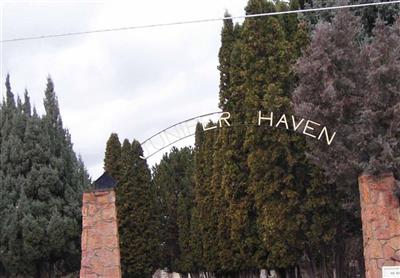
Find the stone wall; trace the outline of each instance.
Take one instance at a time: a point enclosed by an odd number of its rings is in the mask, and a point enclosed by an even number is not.
[[[375,278],[382,277],[382,266],[393,266],[400,265],[400,218],[399,199],[393,194],[395,183],[394,178],[392,174],[387,174],[376,177],[372,176],[364,175],[359,178],[359,186],[361,198],[361,209],[363,230],[364,252],[366,272],[366,278]]]
[[[83,197],[82,212],[82,254],[80,278],[90,278],[111,277],[116,278],[121,277],[120,257],[116,209],[115,202],[115,194],[112,189],[105,191],[97,191],[84,193]]]

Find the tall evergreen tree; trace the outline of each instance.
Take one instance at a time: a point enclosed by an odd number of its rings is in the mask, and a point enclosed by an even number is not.
[[[195,133],[194,164],[194,172],[193,176],[194,180],[193,199],[193,208],[191,214],[191,225],[190,229],[191,247],[193,259],[193,272],[201,272],[205,271],[204,267],[203,258],[203,254],[205,251],[203,248],[202,233],[203,233],[201,217],[201,211],[200,207],[203,202],[204,197],[206,192],[202,186],[204,177],[204,156],[202,151],[204,147],[204,133],[201,124],[197,124]]]
[[[212,187],[213,193],[217,200],[213,207],[218,216],[224,210],[228,216],[220,219],[217,239],[221,247],[218,251],[221,260],[220,264],[222,271],[250,271],[263,267],[283,267],[297,264],[299,258],[304,256],[306,242],[313,240],[313,244],[309,244],[308,250],[319,250],[332,239],[332,230],[325,229],[324,241],[317,241],[322,235],[312,228],[319,224],[325,227],[333,223],[335,205],[324,203],[323,194],[329,191],[314,174],[305,157],[306,148],[304,139],[294,134],[282,134],[282,131],[268,132],[248,128],[245,142],[243,136],[246,132],[245,122],[251,127],[257,110],[290,113],[290,99],[296,80],[291,68],[308,41],[307,31],[295,15],[268,19],[246,20],[242,28],[223,29],[223,36],[230,29],[235,40],[230,46],[230,60],[220,59],[221,78],[220,95],[225,100],[219,106],[231,112],[234,125],[227,130],[220,130],[215,144]],[[283,2],[273,3],[266,1],[250,1],[246,11],[250,14],[279,10],[298,9],[297,1],[291,1],[289,5]],[[293,179],[281,179],[277,177],[265,178],[273,172],[276,169],[292,169]],[[271,159],[271,153],[287,154],[290,167],[285,166],[280,158]],[[268,183],[271,191],[286,192],[292,199],[284,198],[268,193]],[[222,37],[221,53],[227,53],[229,48]],[[285,221],[283,225],[277,220],[292,217],[298,221]],[[324,212],[318,213],[309,206],[318,207]],[[260,243],[265,237],[271,246]],[[306,190],[307,186],[314,186],[312,190]],[[302,170],[311,173],[303,176]],[[264,149],[269,151],[263,154],[259,151]],[[300,205],[308,199],[307,206]],[[278,186],[273,189],[274,179],[278,181],[274,186]],[[277,221],[271,227],[271,221]]]
[[[317,119],[333,130],[339,131],[333,145],[328,146],[314,140],[308,141],[313,159],[324,171],[331,182],[336,182],[338,189],[344,196],[338,201],[348,214],[339,227],[341,236],[346,239],[361,238],[360,224],[359,197],[357,177],[362,174],[377,174],[387,172],[397,173],[399,157],[397,145],[399,128],[396,113],[398,105],[398,83],[395,77],[398,70],[397,49],[394,45],[398,43],[398,23],[384,27],[383,21],[377,21],[371,40],[359,40],[363,33],[360,17],[356,17],[348,11],[340,11],[332,20],[332,24],[324,23],[318,25],[309,48],[299,62],[297,67],[300,83],[295,92],[294,101],[296,112],[304,117]],[[344,250],[337,252],[342,260],[351,255],[358,261],[362,261],[362,245],[357,245],[356,254],[348,254]],[[346,277],[346,265],[338,270],[337,275]]]
[[[201,238],[204,252],[202,257],[202,261],[206,270],[209,272],[214,272],[219,269],[218,246],[218,240],[216,236],[218,224],[218,219],[214,205],[214,199],[215,191],[212,184],[213,164],[212,166],[214,151],[214,146],[218,129],[215,129],[204,132],[204,143],[201,150],[205,165],[204,166],[201,179],[202,183],[196,184],[196,186],[201,186],[205,194],[202,197],[201,202],[198,203],[199,215],[201,226]],[[215,125],[210,122],[207,126]]]
[[[104,162],[104,170],[110,174],[113,177],[118,180],[121,178],[121,167],[120,163],[121,155],[121,144],[119,140],[118,136],[116,133],[112,133],[107,141]]]
[[[171,271],[186,273],[192,272],[193,265],[192,255],[190,245],[190,227],[193,192],[193,149],[186,147],[181,149],[173,148],[169,154],[165,154],[159,163],[153,169],[153,186],[157,192],[161,223],[162,245],[163,267]]]
[[[306,181],[304,174],[306,165],[303,139],[298,135],[279,129],[259,127],[253,122],[247,129],[245,147],[248,153],[247,163],[249,168],[248,195],[253,197],[257,210],[252,212],[256,219],[262,249],[255,254],[261,256],[253,259],[266,267],[285,268],[294,266],[302,254],[303,239],[301,235],[301,230],[304,220],[298,209],[305,191]],[[244,24],[242,39],[244,44],[243,57],[246,78],[245,89],[246,97],[245,102],[247,111],[246,116],[248,122],[254,121],[255,111],[272,111],[277,115],[290,113],[290,101],[291,91],[294,85],[291,67],[295,62],[296,58],[292,43],[288,38],[296,31],[297,23],[292,26],[288,26],[277,16],[257,19],[248,19]],[[275,11],[276,7],[271,3],[259,0],[249,1],[246,12],[250,14]],[[288,37],[287,32],[292,33]]]
[[[192,240],[195,245],[196,251],[196,264],[200,267],[202,271],[211,272],[217,270],[218,262],[218,254],[216,237],[217,221],[213,205],[214,191],[213,193],[211,181],[213,168],[212,170],[213,147],[216,136],[216,129],[204,132],[202,124],[198,124],[196,128],[196,148],[194,180],[195,181],[194,196],[194,201],[196,208],[192,217],[196,230],[192,230],[194,238]],[[208,127],[213,124],[211,122],[206,126]]]
[[[155,270],[158,263],[159,253],[158,223],[157,219],[156,210],[155,192],[151,186],[150,180],[151,176],[146,161],[141,158],[143,151],[138,141],[134,140],[131,145],[126,138],[122,144],[121,155],[121,179],[117,187],[116,196],[120,242],[122,269],[125,277],[149,277]]]
[[[324,23],[319,24],[310,44],[303,57],[299,61],[296,68],[300,81],[294,96],[294,106],[297,115],[307,118],[317,119],[333,130],[345,130],[350,134],[357,135],[357,122],[360,116],[363,93],[361,85],[365,75],[365,67],[361,66],[360,56],[361,48],[358,40],[360,32],[362,32],[360,20],[348,11],[340,11],[333,20],[332,24]],[[346,192],[355,198],[359,194],[354,187],[357,166],[347,157],[358,157],[357,145],[348,144],[350,139],[344,136],[338,136],[333,147],[315,140],[309,140],[313,152],[314,158],[318,159],[318,163],[329,176],[331,183],[336,182]],[[328,157],[336,157],[334,168],[328,167]],[[340,148],[343,152],[341,158],[337,155]],[[318,69],[312,75],[313,69]],[[318,99],[313,98],[318,94]],[[315,82],[306,83],[311,80]],[[310,65],[308,61],[313,61]]]
[[[17,106],[14,99],[8,77],[6,83],[7,95],[0,112],[2,116],[0,168],[0,189],[2,197],[0,208],[1,219],[0,260],[6,272],[11,275],[35,276],[40,277],[44,275],[58,276],[65,272],[77,270],[80,264],[80,250],[81,196],[82,192],[89,184],[88,176],[82,162],[76,156],[72,148],[72,144],[67,130],[63,128],[53,84],[49,78],[45,94],[45,107],[46,113],[43,117],[39,117],[34,108],[32,115],[28,93],[25,91],[24,102],[17,98]]]
[[[227,148],[227,137],[229,136],[231,127],[227,127],[218,129],[216,137],[216,141],[213,147],[212,174],[211,185],[213,192],[213,208],[215,216],[217,220],[215,237],[218,256],[218,263],[219,269],[216,271],[221,274],[231,272],[232,268],[232,242],[230,236],[230,220],[228,210],[229,206],[229,202],[226,190],[222,183],[224,175],[223,169],[225,160],[224,158]],[[220,98],[219,106],[222,111],[233,112],[229,109],[232,108],[231,90],[232,66],[232,61],[231,57],[235,42],[238,36],[237,26],[234,26],[232,19],[225,19],[221,34],[221,46],[219,52],[219,65],[218,67],[220,74],[219,99]],[[224,17],[230,17],[230,13],[226,12]]]
[[[231,114],[233,125],[226,130],[226,134],[223,139],[223,148],[224,148],[221,184],[221,190],[225,197],[225,201],[227,205],[227,216],[224,220],[225,224],[221,223],[228,234],[227,248],[220,255],[222,264],[226,266],[230,265],[230,272],[236,272],[248,269],[250,267],[249,263],[252,259],[253,250],[246,249],[243,245],[252,242],[250,233],[246,232],[250,224],[246,219],[248,214],[246,212],[248,200],[245,193],[248,170],[246,160],[246,153],[243,147],[245,136],[246,124],[244,98],[244,92],[243,87],[245,79],[243,74],[244,70],[242,62],[243,45],[241,39],[241,34],[244,27],[236,25],[234,29],[235,39],[233,46],[231,55],[230,78],[229,96],[226,107]]]
[[[360,142],[361,154],[363,158],[360,162],[363,173],[375,174],[391,172],[395,175],[400,187],[400,147],[399,143],[400,133],[400,123],[399,119],[400,105],[400,84],[397,77],[400,71],[400,63],[398,58],[400,54],[399,49],[397,46],[400,42],[400,16],[392,26],[385,26],[384,20],[378,19],[372,33],[374,35],[371,43],[364,47],[362,58],[367,67],[366,84],[367,93],[364,97],[363,110],[361,117],[362,121],[363,140]]]
[[[385,22],[385,24],[392,25],[399,14],[400,10],[399,5],[395,4],[387,4],[385,5],[379,5],[364,7],[358,7],[351,10],[353,14],[360,17],[361,23],[363,27],[363,36],[370,36],[375,25],[376,21],[380,16]],[[333,0],[302,0],[302,8],[313,8],[330,7],[347,4],[352,5],[371,3],[369,0],[345,0],[341,1]],[[335,15],[337,11],[327,11],[320,11],[317,13],[308,13],[304,16],[314,29],[319,22],[326,21],[330,22]],[[377,0],[373,2],[379,3],[382,2],[388,2],[385,0]]]
[[[219,107],[224,111],[226,105],[229,98],[229,94],[228,92],[230,85],[230,73],[231,55],[235,38],[234,29],[234,25],[232,19],[225,19],[223,27],[221,33],[221,46],[219,50],[219,64],[218,69],[220,73],[219,96]],[[224,16],[228,18],[228,17],[232,16],[226,11]]]

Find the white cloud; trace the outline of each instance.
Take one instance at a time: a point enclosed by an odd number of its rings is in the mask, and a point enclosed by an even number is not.
[[[82,156],[91,174],[95,178],[101,173],[105,144],[111,132],[117,132],[121,140],[125,138],[143,140],[158,131],[176,122],[195,116],[216,110],[218,101],[218,82],[217,59],[222,22],[212,22],[147,29],[113,32],[44,40],[9,43],[3,45],[4,56],[1,62],[6,73],[10,72],[14,91],[20,94],[27,88],[34,103],[43,111],[41,103],[47,75],[51,74],[56,87],[64,123],[71,133],[75,148]],[[194,19],[222,17],[226,8],[234,15],[242,15],[246,0],[216,0],[194,1],[175,0],[167,1],[152,1],[106,1],[102,3],[89,3],[67,2],[60,3],[7,4],[4,8],[4,34],[5,38],[117,27],[189,20]],[[151,165],[161,157],[162,152],[149,161]],[[184,144],[192,143],[194,139],[186,139]]]

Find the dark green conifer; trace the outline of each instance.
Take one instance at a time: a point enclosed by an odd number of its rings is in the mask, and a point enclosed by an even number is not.
[[[233,44],[235,40],[234,33],[234,27],[232,19],[225,19],[223,27],[221,33],[221,46],[219,50],[219,64],[218,69],[220,73],[219,96],[219,106],[222,110],[226,109],[226,105],[229,98],[229,94],[228,92],[230,84],[230,73],[231,55],[233,47]],[[225,17],[229,17],[231,16],[226,10]]]
[[[104,162],[104,170],[109,173],[109,174],[118,181],[121,177],[121,164],[120,166],[121,160],[120,162],[121,156],[121,144],[119,140],[118,136],[116,133],[112,133],[107,141]]]
[[[153,169],[153,184],[158,196],[158,204],[160,212],[161,226],[161,234],[163,265],[166,269],[177,272],[188,273],[192,271],[192,254],[190,246],[190,226],[193,197],[193,149],[185,147],[181,149],[173,148],[169,154],[165,154],[160,162]]]
[[[195,137],[194,160],[194,172],[193,176],[194,180],[193,199],[193,209],[191,213],[191,225],[190,230],[191,244],[190,244],[192,252],[193,260],[193,272],[200,272],[205,271],[203,260],[203,253],[204,253],[202,237],[203,232],[201,215],[201,211],[200,207],[203,202],[206,192],[202,186],[204,178],[204,166],[205,164],[203,152],[201,151],[204,147],[204,134],[202,126],[198,123],[196,126]]]
[[[384,20],[385,24],[392,25],[395,21],[400,12],[400,8],[398,4],[388,4],[384,5],[379,5],[363,7],[358,7],[351,10],[353,14],[359,17],[363,28],[361,36],[371,36],[374,27],[377,19],[380,18]],[[316,13],[308,13],[304,15],[305,19],[309,22],[313,29],[317,24],[326,21],[330,22],[337,12],[337,10],[330,11],[328,10],[326,11],[320,11]],[[334,0],[302,0],[303,3],[302,8],[312,8],[331,7],[338,6],[338,1]],[[343,6],[344,4],[353,5],[371,3],[369,0],[349,0],[340,2]],[[382,2],[388,2],[385,0],[377,0],[373,2],[379,3]]]
[[[67,130],[63,128],[53,84],[49,78],[45,95],[45,107],[46,113],[43,117],[39,117],[34,108],[32,116],[28,94],[25,92],[24,103],[18,97],[16,106],[8,79],[6,85],[8,93],[0,111],[2,116],[0,167],[0,189],[1,193],[0,210],[1,219],[0,260],[7,274],[27,276],[57,276],[79,269],[80,261],[80,250],[81,196],[82,192],[89,184],[88,176],[82,162],[78,160],[72,148],[72,144]]]
[[[213,166],[214,146],[217,134],[217,129],[212,129],[204,132],[204,142],[200,151],[204,160],[204,164],[199,181],[202,182],[195,185],[201,187],[204,194],[198,204],[198,209],[202,234],[201,234],[203,250],[208,250],[203,253],[202,261],[206,270],[210,272],[215,272],[220,268],[219,264],[218,243],[217,234],[218,222],[219,220],[214,205],[215,191],[212,184]],[[210,122],[207,127],[216,125]]]
[[[243,46],[242,63],[244,70],[245,81],[243,87],[245,94],[245,103],[247,127],[244,145],[249,173],[246,183],[247,187],[245,193],[249,201],[248,209],[249,221],[258,228],[252,229],[254,248],[252,262],[254,266],[270,268],[286,268],[287,276],[303,255],[304,249],[307,242],[307,220],[301,209],[301,204],[308,198],[306,189],[311,179],[310,169],[305,155],[306,147],[304,137],[288,130],[285,125],[276,127],[264,122],[258,125],[257,120],[257,111],[261,111],[264,117],[273,111],[275,117],[292,114],[291,97],[295,84],[295,77],[292,68],[300,54],[302,48],[307,42],[307,36],[294,15],[283,17],[248,18],[244,23],[241,38]],[[290,5],[279,1],[275,6],[272,2],[260,0],[249,1],[246,12],[250,14],[280,10],[297,9],[297,3],[293,1]],[[280,119],[273,119],[274,125]],[[250,205],[254,202],[254,207]]]
[[[231,272],[233,268],[232,251],[232,243],[230,229],[229,198],[227,192],[227,179],[231,178],[224,170],[227,152],[231,146],[229,144],[229,139],[238,126],[228,126],[218,129],[213,149],[211,187],[213,196],[212,203],[214,217],[217,219],[215,232],[216,250],[218,257],[218,268],[216,271],[219,276]],[[239,74],[231,69],[236,61],[232,59],[234,47],[238,40],[238,26],[235,27],[231,19],[225,19],[221,34],[221,46],[219,52],[220,87],[219,94],[220,99],[219,106],[224,112],[229,112],[236,122],[238,120],[236,112],[237,100],[232,94],[236,89],[233,85],[233,79]],[[225,17],[231,16],[227,11]]]
[[[116,195],[120,241],[122,268],[125,277],[149,277],[154,272],[157,267],[159,256],[159,252],[158,221],[156,213],[156,207],[155,194],[150,182],[150,173],[146,161],[141,158],[143,151],[138,141],[134,140],[131,145],[127,139],[125,139],[122,146],[121,153],[121,179],[117,187]]]

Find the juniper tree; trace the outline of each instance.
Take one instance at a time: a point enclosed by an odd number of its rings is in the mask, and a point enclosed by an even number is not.
[[[202,252],[201,263],[205,270],[209,272],[213,272],[218,269],[218,256],[216,235],[218,218],[217,220],[213,204],[214,192],[212,189],[211,178],[212,180],[212,172],[213,148],[216,136],[216,131],[215,129],[204,132],[202,125],[199,124],[196,129],[198,143],[196,141],[196,149],[197,155],[195,163],[196,166],[194,175],[195,179],[195,202],[197,210],[197,219],[199,226],[198,236],[201,242],[201,249],[205,251]],[[209,122],[205,127],[210,127],[213,123]]]
[[[14,95],[11,89],[10,81],[10,77],[11,76],[7,75],[5,84],[6,90],[5,99],[3,99],[2,108],[1,126],[2,140],[6,140],[10,133],[11,129],[11,120],[14,115],[14,114],[16,107],[14,96]]]
[[[193,149],[186,147],[181,149],[173,148],[169,153],[164,155],[160,162],[153,169],[153,186],[157,192],[161,223],[161,241],[163,247],[161,251],[163,258],[163,267],[171,271],[186,273],[192,272],[193,262],[190,244],[190,222],[193,198]]]
[[[220,233],[225,235],[225,239],[220,244],[225,244],[226,248],[220,252],[220,259],[225,271],[234,272],[247,270],[253,266],[252,262],[253,250],[246,247],[249,243],[254,247],[254,236],[248,231],[252,224],[248,220],[248,208],[252,206],[246,194],[246,183],[248,172],[246,160],[246,154],[243,147],[246,121],[245,116],[244,94],[243,87],[244,82],[242,58],[242,42],[239,38],[243,27],[236,25],[234,31],[235,41],[232,48],[229,73],[230,73],[229,95],[225,107],[231,114],[233,125],[225,130],[222,144],[224,149],[223,160],[221,183],[221,192],[224,194],[226,207],[226,215],[219,227]]]
[[[358,7],[351,9],[353,14],[360,17],[361,23],[363,27],[362,36],[370,36],[375,25],[376,20],[380,17],[384,20],[387,25],[392,25],[399,14],[400,10],[399,5],[395,4],[387,4],[385,5],[378,5],[363,7]],[[308,9],[309,8],[317,8],[332,7],[340,5],[350,5],[365,4],[372,3],[368,0],[349,0],[345,1],[327,0],[303,0],[302,8]],[[308,13],[304,15],[305,19],[310,23],[312,27],[315,27],[319,22],[326,21],[330,22],[335,15],[337,11],[320,11],[317,13]],[[386,2],[388,1],[382,0],[377,0],[376,3]]]
[[[63,225],[62,231],[65,242],[64,246],[54,248],[49,255],[53,257],[61,257],[66,258],[66,264],[70,267],[79,267],[80,261],[77,257],[80,253],[81,194],[89,185],[86,174],[74,151],[69,131],[63,127],[63,125],[57,98],[54,89],[54,84],[49,76],[45,94],[44,102],[45,112],[43,119],[44,128],[49,136],[48,144],[51,155],[49,169],[42,172],[45,176],[47,172],[51,174],[46,177],[46,181],[51,184],[48,189],[52,195],[52,202],[49,206],[52,210],[49,220],[48,230],[51,234],[50,239],[54,238],[54,244],[58,235],[51,229],[53,221],[57,221]],[[55,176],[52,181],[49,177],[54,171]]]
[[[203,232],[202,226],[201,211],[200,207],[203,201],[206,192],[202,186],[204,178],[204,169],[205,163],[203,150],[204,146],[204,133],[201,124],[196,124],[195,136],[194,159],[194,170],[193,177],[194,181],[193,196],[193,208],[191,214],[191,225],[190,229],[191,247],[193,259],[193,272],[200,272],[204,271],[203,254],[205,251],[203,248],[202,234]]]
[[[358,170],[354,158],[358,156],[357,144],[351,144],[359,139],[357,130],[357,126],[361,113],[365,67],[361,67],[360,54],[361,48],[358,39],[362,29],[360,20],[348,11],[340,11],[333,20],[332,24],[322,23],[317,26],[310,45],[307,49],[304,56],[299,59],[296,69],[300,81],[293,98],[296,114],[309,119],[315,119],[334,130],[340,132],[332,145],[323,144],[317,140],[308,140],[311,146],[313,158],[329,176],[331,184],[335,182],[342,187],[344,191],[349,191],[350,196],[357,196],[354,185]],[[335,158],[334,164],[330,166],[329,159]],[[351,138],[343,134],[352,134]]]
[[[400,10],[399,5],[395,4],[389,4],[385,5],[381,5],[371,6],[359,9],[354,9],[354,14],[361,17],[361,22],[366,33],[370,35],[376,24],[377,19],[380,18],[384,20],[385,24],[392,25],[395,21],[399,14]],[[354,0],[349,3],[359,4],[372,3],[367,0]],[[378,3],[383,2],[387,2],[383,0],[373,1]]]
[[[243,184],[245,171],[245,159],[242,151],[244,122],[242,101],[243,95],[240,87],[243,82],[241,75],[242,70],[240,56],[241,49],[240,40],[241,27],[238,25],[233,25],[232,19],[225,19],[221,34],[221,45],[219,53],[220,89],[219,91],[220,99],[219,107],[224,111],[229,111],[231,118],[232,126],[222,128],[218,130],[213,148],[213,156],[212,161],[213,173],[211,181],[213,199],[213,207],[215,211],[215,216],[218,220],[215,237],[217,241],[216,245],[218,256],[218,262],[219,268],[217,272],[218,275],[228,274],[243,269],[243,262],[247,254],[240,254],[237,239],[241,236],[238,230],[232,230],[233,219],[238,208],[234,193],[236,189],[234,185]]]
[[[239,47],[233,49],[231,59],[232,76],[231,93],[228,98],[239,113],[239,122],[244,120],[248,125],[244,143],[240,126],[234,128],[227,139],[234,143],[226,151],[223,182],[230,197],[230,215],[237,215],[231,220],[232,238],[246,238],[245,243],[235,243],[235,247],[244,250],[252,245],[252,252],[246,251],[241,253],[252,254],[242,261],[237,269],[246,270],[267,267],[291,267],[296,265],[307,250],[322,252],[323,244],[329,244],[332,239],[332,229],[324,229],[323,240],[318,240],[321,236],[312,228],[319,224],[326,228],[335,224],[333,220],[336,207],[320,196],[330,191],[314,173],[305,156],[306,148],[304,138],[283,130],[267,130],[256,126],[254,115],[257,110],[287,113],[292,111],[290,101],[296,79],[292,67],[309,39],[303,24],[294,16],[284,17],[273,17],[265,19],[247,19],[243,25],[240,37],[235,44]],[[275,4],[265,1],[250,1],[246,10],[249,14],[279,10],[296,9],[298,4],[293,0],[289,5],[283,3]],[[240,99],[238,92],[245,92],[245,100]],[[240,203],[240,209],[234,209]],[[314,211],[308,207],[314,205]],[[233,172],[235,168],[241,171]],[[306,201],[308,206],[302,206]],[[309,190],[313,183],[314,188]]]
[[[399,99],[398,94],[398,83],[395,77],[398,71],[397,50],[395,46],[398,42],[398,21],[392,26],[384,27],[383,22],[378,20],[373,33],[372,42],[359,40],[362,34],[361,19],[353,15],[348,11],[340,11],[332,20],[332,24],[323,23],[317,26],[309,48],[299,61],[297,71],[300,81],[294,97],[294,103],[297,113],[309,119],[316,119],[338,132],[334,142],[330,147],[315,140],[309,140],[312,159],[324,170],[331,183],[335,182],[340,192],[344,194],[340,201],[341,206],[349,213],[339,227],[343,239],[360,238],[359,194],[356,177],[364,173],[376,175],[386,172],[397,172],[399,159],[397,142],[399,131],[397,113]],[[362,248],[358,245],[355,256],[358,261],[362,261]],[[339,250],[341,258],[346,258],[347,254],[343,254],[343,250]],[[346,275],[339,271],[338,275]]]
[[[219,107],[223,110],[227,108],[226,105],[229,98],[229,94],[228,92],[230,85],[230,73],[231,55],[233,47],[235,40],[234,25],[232,19],[225,19],[223,27],[221,33],[221,45],[218,56],[219,60],[219,64],[218,69],[220,74],[219,93]],[[224,15],[226,18],[232,16],[226,11]]]
[[[191,231],[190,227],[191,223],[192,199],[192,195],[187,194],[191,192],[183,192],[178,195],[177,209],[177,213],[178,233],[180,252],[180,256],[178,264],[178,268],[179,272],[187,274],[193,272],[193,259],[191,245]]]
[[[107,141],[104,162],[104,170],[110,174],[110,175],[118,181],[121,177],[120,169],[121,165],[120,166],[121,152],[121,144],[119,140],[118,136],[116,133],[112,133]]]
[[[45,108],[46,112],[43,117],[39,117],[34,108],[32,116],[27,91],[23,103],[18,97],[16,106],[9,82],[9,77],[6,81],[7,95],[1,110],[2,119],[1,140],[0,170],[1,174],[0,188],[2,195],[0,210],[2,225],[0,247],[1,251],[0,260],[6,272],[11,275],[37,276],[48,275],[52,276],[79,269],[80,245],[80,203],[82,191],[89,185],[88,176],[82,162],[78,160],[72,148],[72,144],[67,130],[63,128],[53,84],[49,78],[45,94]]]
[[[304,220],[298,209],[304,194],[306,180],[303,173],[306,163],[304,153],[304,145],[299,135],[291,134],[284,130],[258,127],[254,120],[254,111],[272,111],[280,113],[286,113],[290,111],[290,96],[294,78],[290,68],[296,59],[292,44],[288,39],[287,32],[293,34],[297,27],[297,22],[290,27],[278,17],[267,17],[258,19],[247,19],[244,23],[242,35],[244,73],[246,80],[244,86],[245,94],[246,118],[249,123],[246,133],[246,138],[244,146],[248,154],[247,160],[249,171],[247,195],[254,200],[256,210],[252,212],[256,236],[259,241],[258,252],[252,251],[256,255],[253,260],[263,267],[278,267],[284,268],[294,266],[301,255],[302,241],[301,230]],[[259,0],[249,1],[246,12],[251,14],[255,13],[272,12],[276,9],[273,3]]]
[[[223,170],[224,164],[224,156],[226,151],[226,147],[224,144],[225,139],[229,131],[229,127],[225,127],[215,131],[216,135],[215,142],[213,148],[212,167],[211,188],[213,197],[211,201],[212,205],[212,210],[215,220],[214,236],[215,242],[214,242],[216,250],[218,267],[215,271],[217,274],[222,275],[228,272],[231,272],[232,268],[231,262],[232,256],[231,250],[232,248],[232,242],[230,236],[230,225],[228,208],[229,206],[229,201],[226,194],[226,190],[223,186],[222,181],[224,174]]]
[[[360,63],[361,39],[363,32],[360,20],[352,15],[349,10],[341,11],[332,19],[332,23],[321,23],[317,25],[311,42],[304,55],[298,62],[296,69],[299,79],[299,84],[293,97],[295,111],[297,115],[320,122],[341,133],[333,145],[328,145],[313,139],[308,140],[310,159],[320,167],[328,178],[328,184],[334,185],[334,190],[339,192],[334,199],[340,206],[337,215],[338,222],[336,234],[334,238],[336,243],[332,245],[336,275],[345,277],[346,273],[351,276],[350,272],[345,270],[345,262],[351,260],[357,261],[362,264],[362,244],[360,244],[361,231],[359,209],[359,195],[354,177],[357,171],[351,154],[358,156],[359,152],[355,149],[357,140],[357,124],[360,114],[360,106],[362,102],[362,89],[360,85],[365,74]],[[352,251],[348,252],[343,248],[353,246]]]
[[[362,58],[367,71],[364,92],[361,120],[361,136],[362,140],[358,142],[361,152],[359,158],[360,167],[363,173],[371,174],[375,175],[391,171],[400,182],[400,148],[399,144],[400,132],[400,84],[397,78],[400,72],[400,63],[398,58],[400,54],[398,46],[400,42],[400,18],[398,18],[392,26],[385,26],[385,22],[379,19],[378,20],[375,27],[372,32],[373,36],[372,41],[363,47]]]
[[[126,138],[122,144],[120,161],[121,179],[116,190],[116,198],[118,214],[118,223],[120,239],[122,270],[125,277],[148,277],[156,270],[159,256],[159,239],[157,234],[159,229],[156,212],[155,192],[151,186],[150,179],[150,171],[145,160],[141,158],[143,155],[143,151],[138,141],[134,140],[131,145]]]

